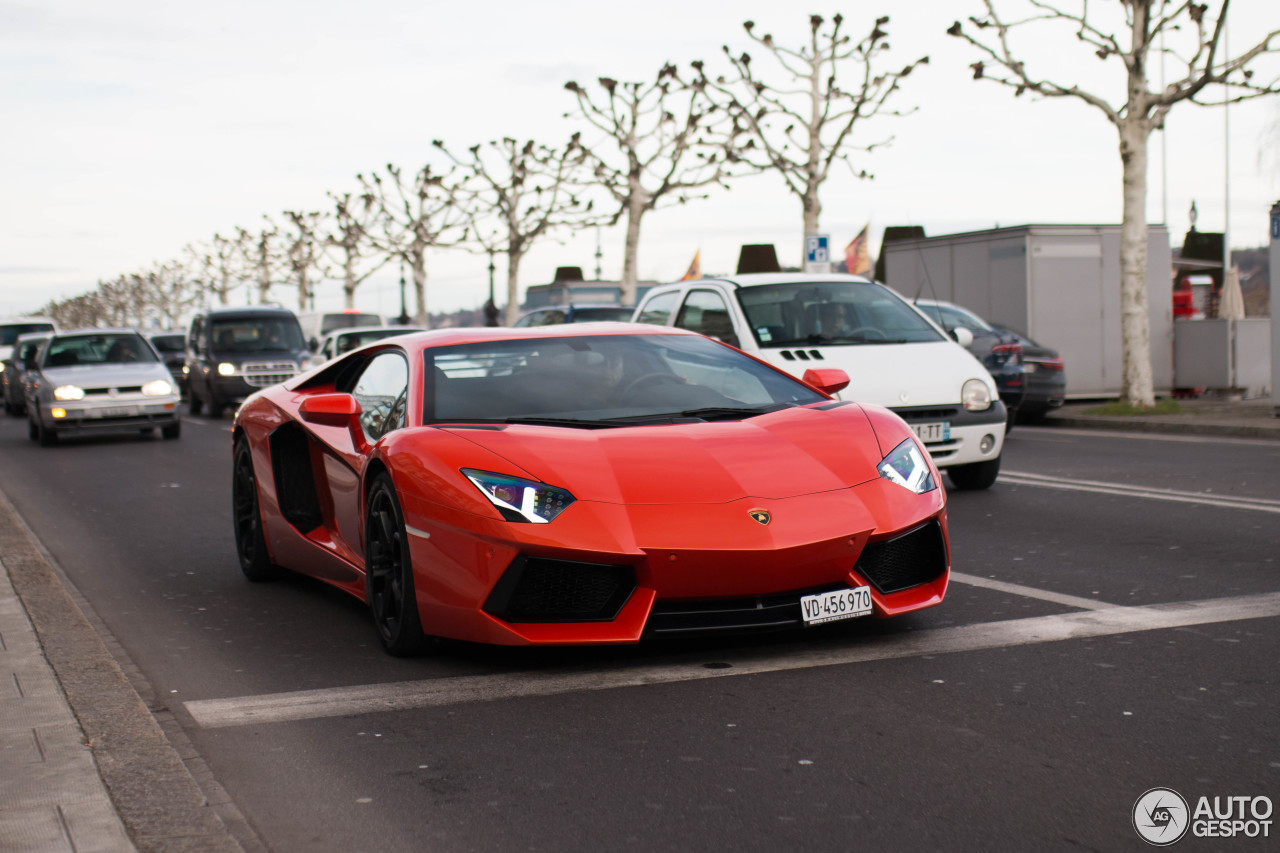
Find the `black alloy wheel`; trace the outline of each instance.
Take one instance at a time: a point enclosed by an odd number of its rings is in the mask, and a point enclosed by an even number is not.
[[[247,440],[241,436],[235,440],[233,455],[233,519],[236,548],[242,571],[249,580],[257,582],[273,580],[279,576],[280,569],[271,563],[263,531],[258,501],[258,493],[251,452]]]
[[[372,611],[379,638],[387,652],[395,656],[413,656],[425,650],[427,643],[418,613],[406,527],[390,476],[384,471],[375,477],[369,490],[365,529],[366,599]]]

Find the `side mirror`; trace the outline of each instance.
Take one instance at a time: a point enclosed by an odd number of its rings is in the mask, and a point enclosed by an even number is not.
[[[952,336],[960,346],[967,348],[973,343],[974,339],[973,333],[969,329],[962,327],[958,327],[951,330]]]
[[[833,395],[850,384],[850,378],[844,370],[836,368],[823,368],[819,369],[807,369],[801,378],[803,382],[828,395]]]
[[[354,447],[360,453],[366,453],[370,448],[361,423],[362,408],[359,403],[352,395],[344,393],[328,393],[306,397],[302,402],[299,409],[302,419],[307,423],[325,426],[347,428],[350,433]]]
[[[315,337],[311,337],[308,342],[308,348],[314,352],[318,351],[319,347],[319,340]]]

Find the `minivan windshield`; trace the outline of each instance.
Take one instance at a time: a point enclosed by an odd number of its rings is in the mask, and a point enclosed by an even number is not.
[[[0,324],[0,347],[8,347],[13,345],[19,335],[35,332],[54,332],[54,324],[47,322],[20,322]]]
[[[210,329],[210,345],[213,352],[223,354],[274,352],[297,352],[306,349],[298,322],[291,316],[276,317],[252,317],[219,319],[212,322]]]
[[[618,427],[710,420],[740,420],[794,406],[823,402],[828,399],[808,386],[733,349],[697,335],[623,334],[497,340],[425,350],[424,422],[515,423],[584,428]]]
[[[763,348],[823,345],[875,345],[941,341],[945,338],[911,306],[889,288],[874,282],[840,281],[806,281],[745,287],[738,290],[737,297],[758,344]]]

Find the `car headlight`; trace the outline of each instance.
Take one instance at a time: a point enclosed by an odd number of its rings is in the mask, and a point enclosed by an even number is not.
[[[962,401],[965,408],[970,411],[984,411],[991,406],[992,400],[990,391],[986,383],[979,379],[975,378],[966,381],[962,387]]]
[[[460,469],[463,473],[499,511],[508,521],[538,523],[547,523],[551,521],[576,500],[568,491],[538,482],[474,469]]]
[[[921,450],[913,439],[908,438],[895,447],[877,466],[880,476],[917,494],[923,494],[937,488],[932,472]]]
[[[55,388],[53,394],[55,399],[61,401],[75,401],[82,400],[85,396],[85,392],[82,388],[72,385],[66,385]]]
[[[222,376],[232,376],[236,374],[236,367],[234,364],[227,362],[223,362],[218,365],[218,373]]]
[[[173,394],[173,388],[170,382],[163,380],[154,380],[147,383],[142,386],[142,393],[147,396],[164,396]]]

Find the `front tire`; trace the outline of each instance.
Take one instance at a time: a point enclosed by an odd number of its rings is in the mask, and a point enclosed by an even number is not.
[[[203,401],[196,390],[192,388],[189,394],[188,402],[190,413],[194,416],[198,416],[202,413],[203,407]]]
[[[992,460],[947,468],[947,473],[952,483],[957,490],[974,490],[987,489],[996,482],[1000,468],[1000,456]]]
[[[163,438],[166,440],[178,439],[181,434],[181,422],[176,422],[161,428]]]
[[[35,421],[38,442],[41,447],[50,447],[58,444],[58,434],[56,430],[52,428],[45,427],[41,421]]]
[[[379,638],[387,652],[395,656],[414,656],[425,650],[427,643],[418,611],[406,526],[391,478],[385,471],[375,476],[369,491],[365,523],[366,600],[370,606]]]
[[[249,580],[256,582],[273,580],[279,576],[281,569],[271,563],[263,530],[258,499],[258,491],[251,453],[247,440],[242,437],[236,439],[233,454],[233,519],[236,548],[242,571]]]

